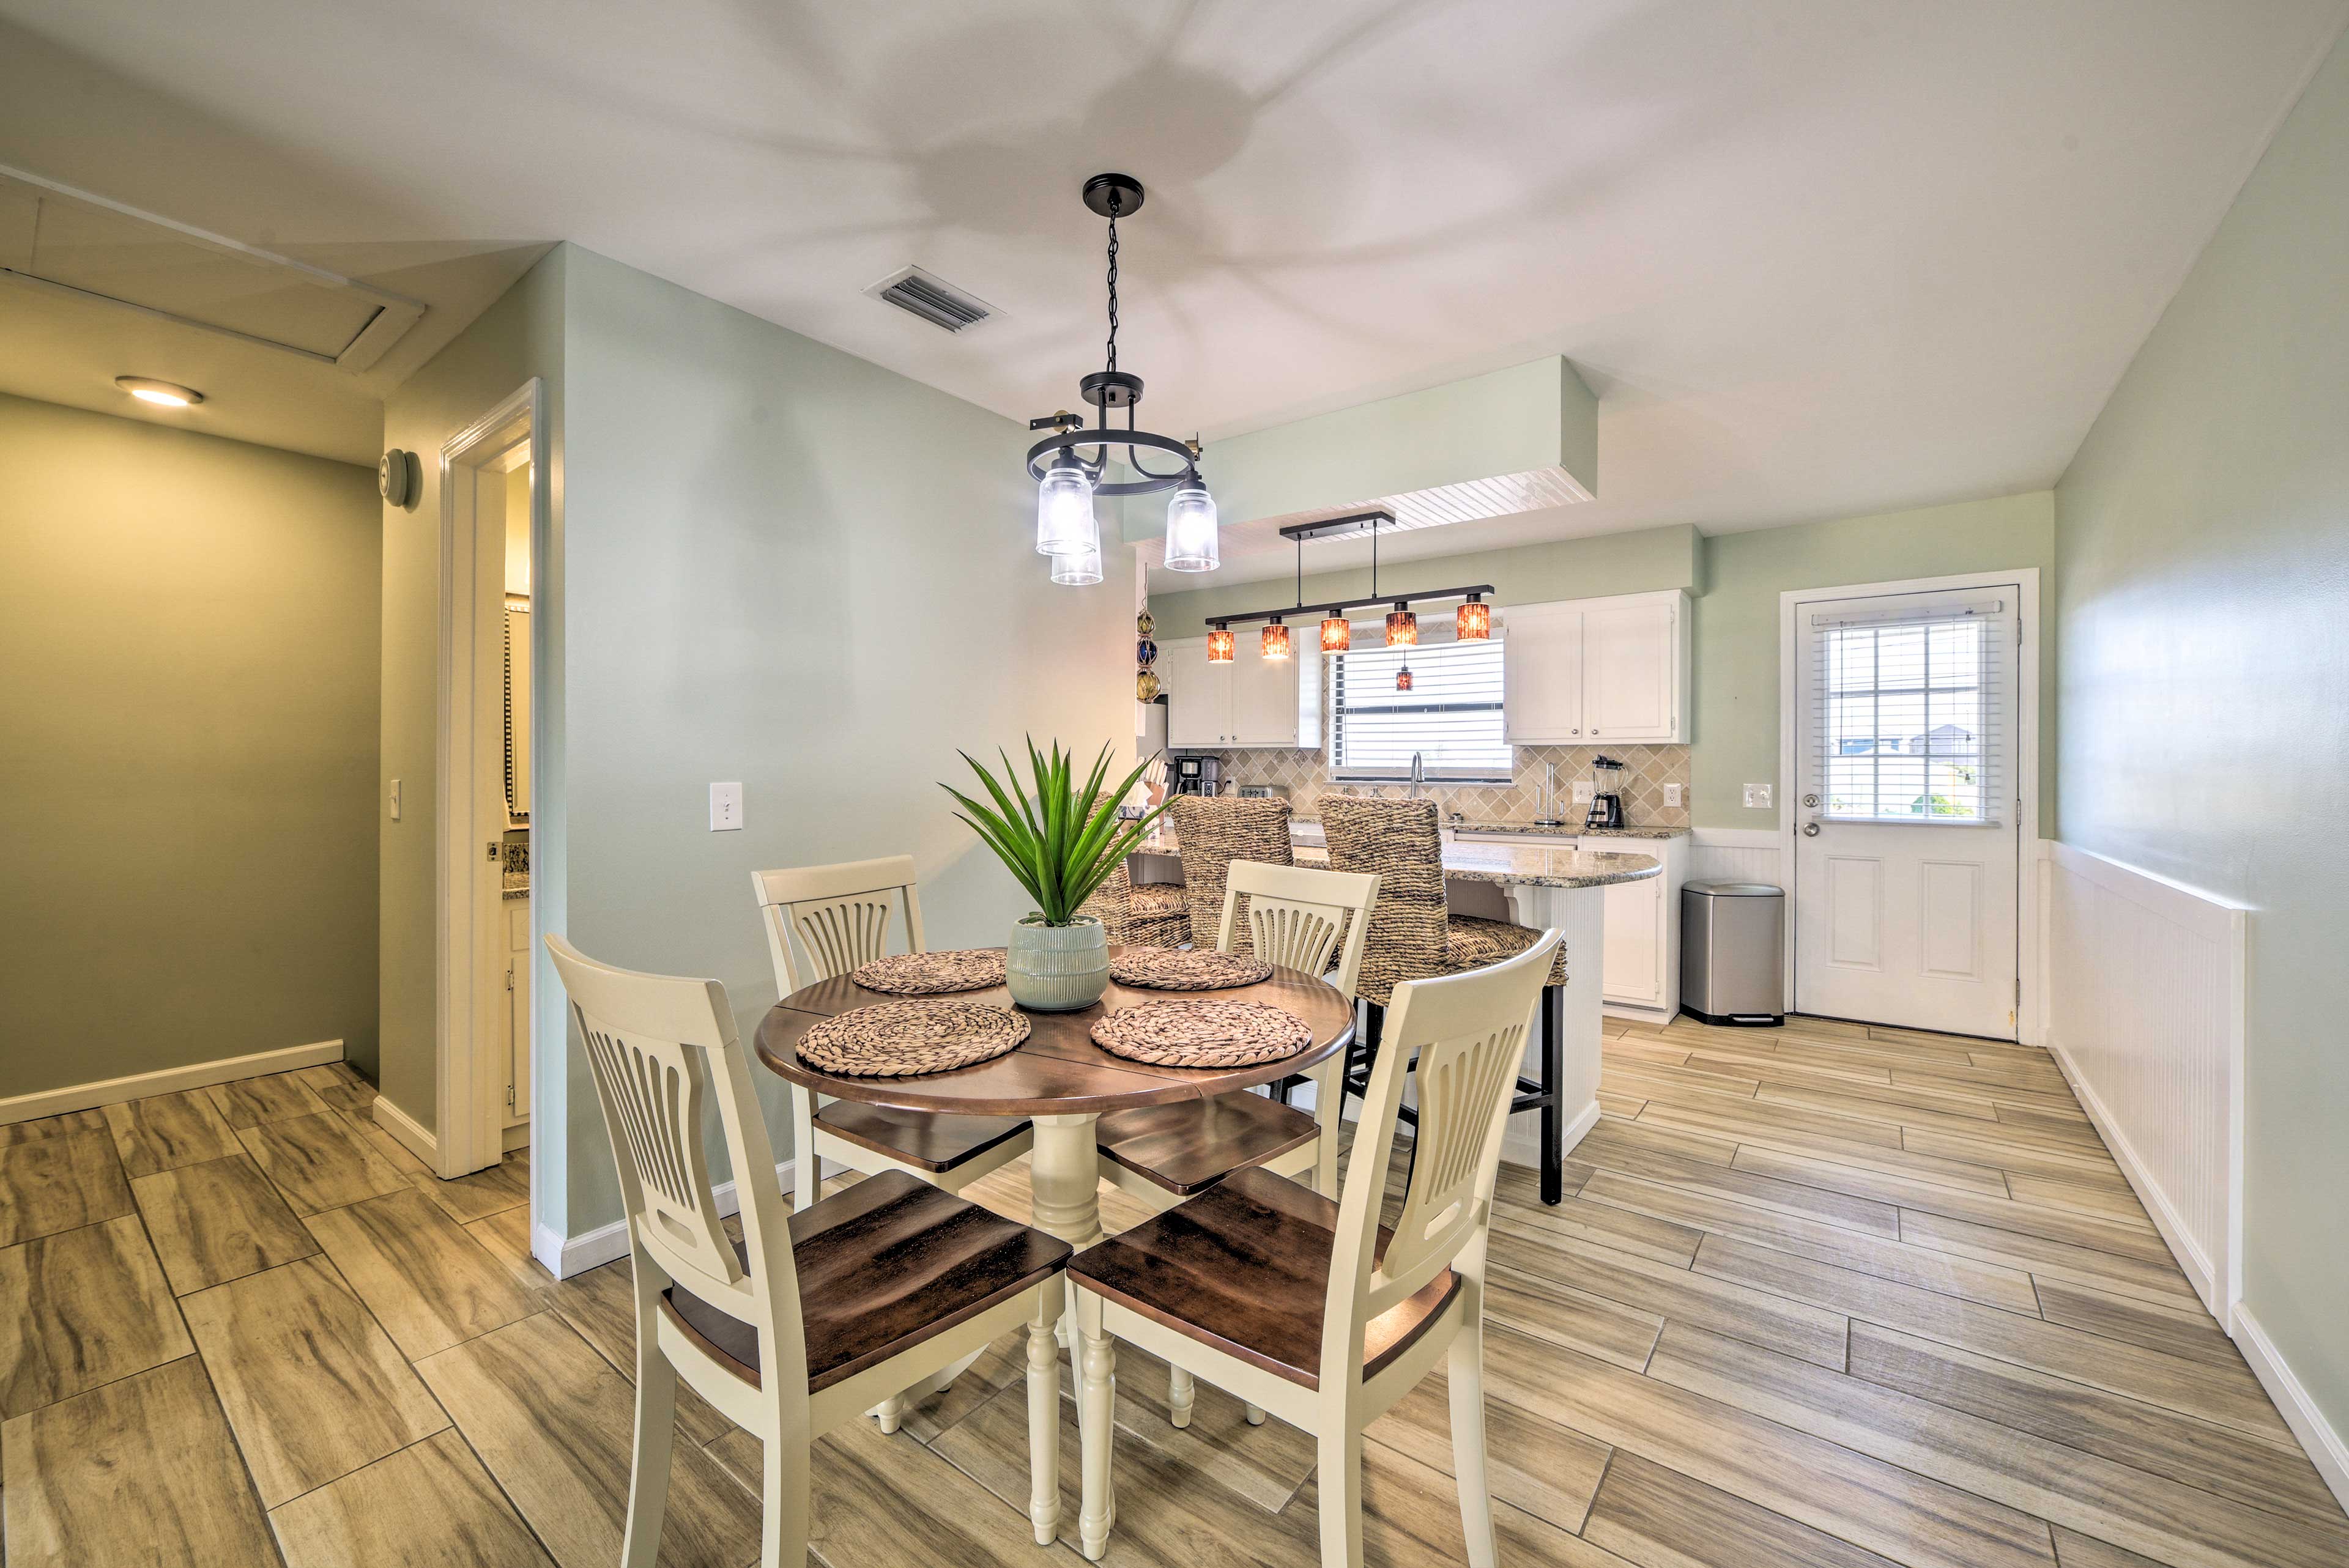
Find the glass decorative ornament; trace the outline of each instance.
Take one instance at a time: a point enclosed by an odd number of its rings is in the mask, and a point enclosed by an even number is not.
[[[1137,614],[1135,629],[1137,637],[1144,639],[1152,637],[1154,634],[1154,620],[1146,608]]]
[[[1409,609],[1407,602],[1398,601],[1386,618],[1386,645],[1390,647],[1415,646],[1420,643],[1416,615]]]
[[[1408,692],[1413,689],[1413,676],[1406,662],[1399,668],[1395,679],[1395,689],[1399,692]]]
[[[1323,654],[1336,654],[1348,652],[1350,648],[1350,623],[1344,615],[1333,614],[1321,621],[1319,631],[1319,645]]]
[[[1057,558],[1091,552],[1098,557],[1099,531],[1094,511],[1092,481],[1072,459],[1053,464],[1040,483],[1036,552]]]
[[[1141,668],[1146,669],[1154,665],[1159,652],[1158,644],[1144,634],[1136,641],[1136,664]]]
[[[1216,570],[1220,563],[1216,505],[1208,491],[1195,480],[1175,491],[1168,506],[1163,564],[1171,572],[1203,573]]]
[[[1086,551],[1053,557],[1051,582],[1062,585],[1095,585],[1102,581],[1102,563],[1097,538],[1094,544]]]
[[[1482,601],[1481,595],[1471,593],[1456,612],[1456,639],[1462,641],[1490,640],[1491,606]]]
[[[1278,616],[1270,619],[1261,634],[1260,645],[1262,656],[1269,660],[1286,660],[1291,657],[1290,633]]]
[[[1211,629],[1206,639],[1206,658],[1208,663],[1230,663],[1234,660],[1235,636],[1226,627],[1217,626]]]
[[[1143,703],[1153,702],[1159,695],[1161,688],[1160,677],[1148,668],[1137,672],[1136,684],[1137,701]]]

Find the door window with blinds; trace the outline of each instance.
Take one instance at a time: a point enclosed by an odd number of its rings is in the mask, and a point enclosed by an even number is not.
[[[1435,644],[1407,649],[1369,647],[1330,656],[1330,767],[1334,778],[1401,779],[1409,777],[1413,753],[1422,755],[1425,778],[1457,781],[1506,781],[1512,774],[1514,750],[1504,738],[1502,642],[1495,639]],[[1413,677],[1410,690],[1397,690],[1397,675],[1407,662]]]
[[[1812,614],[1810,626],[1812,739],[1806,791],[1820,797],[1816,811],[1831,820],[1983,826],[2005,818],[2007,782],[1998,778],[1999,737],[2011,717],[2012,665],[2017,627],[2015,605],[2010,599],[1977,599],[1920,608],[1911,603],[1878,614],[1862,608],[1836,614]]]

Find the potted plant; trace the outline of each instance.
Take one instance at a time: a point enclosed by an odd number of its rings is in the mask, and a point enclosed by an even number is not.
[[[1035,1011],[1071,1011],[1093,1005],[1107,987],[1109,969],[1106,934],[1098,917],[1079,913],[1080,906],[1117,870],[1164,807],[1129,822],[1119,820],[1116,810],[1149,764],[1145,758],[1113,789],[1103,789],[1111,747],[1105,744],[1087,777],[1079,781],[1073,772],[1073,756],[1053,743],[1049,756],[1038,752],[1030,739],[1027,744],[1033,788],[1024,787],[1007,754],[1002,781],[966,753],[962,754],[993,801],[993,808],[942,783],[964,810],[956,813],[999,857],[1037,906],[1013,927],[1007,948],[1007,982],[1015,1004]]]

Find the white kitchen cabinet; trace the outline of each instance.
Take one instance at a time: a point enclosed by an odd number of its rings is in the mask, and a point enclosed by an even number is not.
[[[1681,887],[1686,879],[1690,841],[1688,834],[1664,840],[1594,835],[1574,839],[1458,831],[1458,841],[1524,846],[1531,842],[1552,847],[1653,855],[1663,866],[1658,877],[1609,886],[1604,891],[1599,987],[1607,1009],[1619,1015],[1668,1021],[1679,1007]],[[1576,955],[1568,954],[1569,977],[1578,973]],[[1484,908],[1471,908],[1463,913],[1487,913]]]
[[[530,903],[526,897],[507,900],[502,904],[508,922],[508,985],[510,995],[507,1036],[507,1109],[503,1123],[510,1127],[528,1120],[531,1108],[530,1006],[531,980]]]
[[[1605,892],[1602,996],[1606,1001],[1656,1007],[1661,1003],[1663,933],[1661,911],[1664,877],[1609,886]]]
[[[1683,742],[1688,738],[1691,646],[1687,597],[1677,590],[1661,593],[1510,606],[1503,613],[1505,675],[1504,712],[1506,737],[1512,745],[1591,746],[1634,742]]]
[[[1254,636],[1242,636],[1237,655],[1228,664],[1210,664],[1206,657],[1206,638],[1185,639],[1163,644],[1158,666],[1168,708],[1167,744],[1171,750],[1214,750],[1257,748],[1316,750],[1320,748],[1319,655],[1276,661],[1263,659],[1256,651]]]

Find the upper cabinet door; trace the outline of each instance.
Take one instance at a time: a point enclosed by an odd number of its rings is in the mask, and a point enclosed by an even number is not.
[[[1255,640],[1244,637],[1230,671],[1230,743],[1237,746],[1295,748],[1300,746],[1299,687],[1305,661],[1294,655],[1287,660],[1267,660],[1248,645]]]
[[[1170,749],[1194,750],[1215,749],[1227,743],[1229,704],[1228,665],[1207,664],[1206,637],[1163,643],[1157,665],[1167,701],[1167,744]]]
[[[1619,740],[1664,741],[1679,738],[1679,633],[1681,608],[1676,596],[1588,606],[1583,614],[1584,725],[1586,738],[1593,742]]]
[[[1584,615],[1579,608],[1556,604],[1514,606],[1506,612],[1504,638],[1504,717],[1506,738],[1513,745],[1577,745],[1584,742]]]

